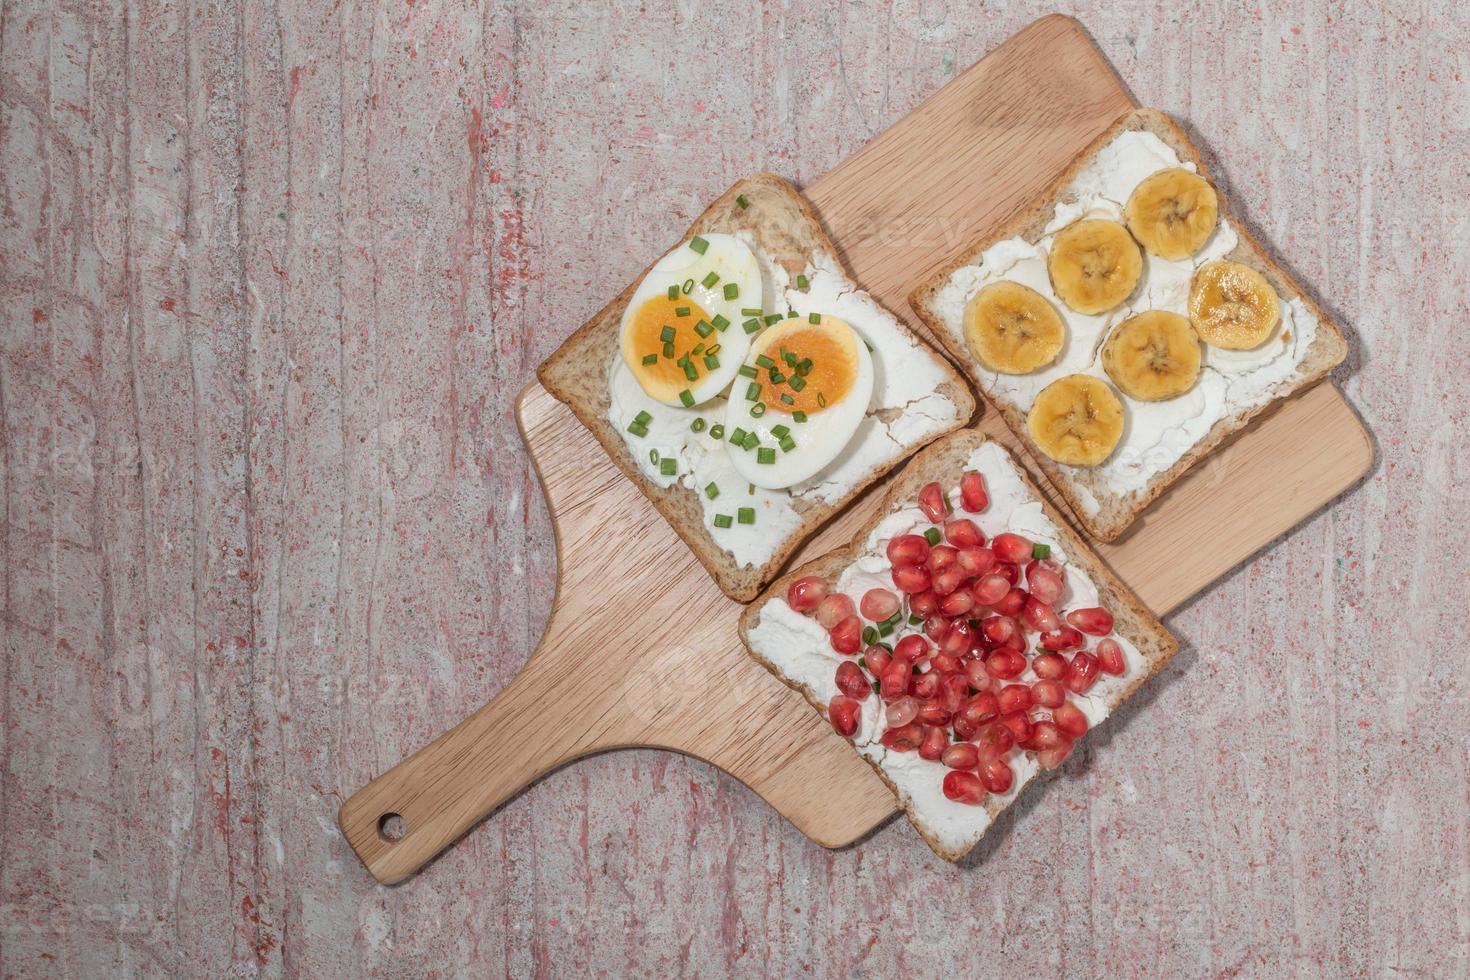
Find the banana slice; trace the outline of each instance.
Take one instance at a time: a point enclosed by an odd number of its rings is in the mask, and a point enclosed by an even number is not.
[[[1185,259],[1197,253],[1214,231],[1218,218],[1218,202],[1216,193],[1207,180],[1192,172],[1179,167],[1155,172],[1136,186],[1126,205],[1124,215],[1129,230],[1148,252],[1161,258],[1171,260]]]
[[[1178,314],[1160,310],[1151,310],[1129,317],[1113,330],[1103,347],[1102,361],[1105,372],[1124,393],[1140,401],[1161,401],[1179,396],[1193,387],[1200,373],[1202,356],[1200,341],[1188,318]]]
[[[1196,271],[1191,284],[1188,305],[1190,319],[1202,339],[1212,346],[1228,350],[1247,350],[1257,347],[1273,333],[1280,319],[1279,296],[1263,276],[1250,267],[1229,260],[1216,260],[1204,264]]]
[[[1142,271],[1142,254],[1125,227],[1117,222],[1099,219],[1083,219],[1063,228],[1054,236],[1048,258],[1048,268],[1054,291],[1066,305],[1077,312],[1090,315],[1103,313],[1119,305],[1132,293]]]
[[[1117,396],[1105,382],[1091,375],[1073,374],[1054,381],[1039,393],[1028,414],[1027,427],[1033,442],[1050,458],[1064,464],[1083,467],[1096,465],[1106,460],[1116,447],[1121,437],[1124,424],[1123,406]]]
[[[1060,315],[1044,297],[1033,289],[1012,281],[999,281],[983,287],[967,304],[964,316],[964,331],[967,345],[974,356],[989,370],[1011,374],[1026,374],[1051,363],[1061,350],[1064,338],[1064,326]]]

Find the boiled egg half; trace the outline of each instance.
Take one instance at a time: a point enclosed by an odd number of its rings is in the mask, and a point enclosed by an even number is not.
[[[856,330],[836,317],[814,313],[802,318],[788,318],[758,334],[731,389],[726,412],[726,445],[736,471],[749,482],[764,489],[785,488],[815,475],[838,456],[852,438],[866,415],[874,385],[874,368],[870,352]]]

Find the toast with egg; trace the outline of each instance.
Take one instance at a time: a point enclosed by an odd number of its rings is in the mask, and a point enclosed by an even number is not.
[[[832,650],[819,624],[794,612],[786,602],[792,583],[815,575],[840,585],[845,571],[854,570],[853,581],[863,586],[890,574],[887,559],[879,560],[886,542],[906,526],[903,516],[926,484],[954,487],[966,470],[982,473],[989,486],[989,507],[997,509],[989,536],[993,544],[996,528],[1023,525],[1037,543],[1044,541],[1068,568],[1068,598],[1087,588],[1087,599],[1112,613],[1112,635],[1128,643],[1127,669],[1122,675],[1102,677],[1086,696],[1099,702],[1097,711],[1105,717],[1163,667],[1177,651],[1177,641],[1123,583],[1119,581],[1037,489],[1024,470],[1000,444],[971,428],[939,439],[913,459],[887,491],[875,513],[846,546],[815,559],[775,581],[740,617],[739,634],[753,657],[829,719],[829,701],[838,691],[832,674],[843,658]],[[864,698],[864,711],[875,710],[853,738],[870,738],[866,745],[853,744],[898,798],[911,823],[934,852],[951,862],[963,857],[1042,769],[1037,763],[1040,754],[1017,746],[1010,750],[1016,781],[1005,793],[992,793],[980,804],[963,804],[924,790],[947,771],[941,762],[919,759],[912,753],[877,752],[871,727],[884,709],[876,693]],[[955,510],[950,516],[987,520],[986,515]],[[816,647],[808,650],[802,643],[815,641]],[[889,638],[898,640],[906,626]],[[911,603],[900,611],[912,615]]]
[[[808,202],[784,179],[766,172],[737,182],[697,218],[682,241],[566,340],[537,370],[542,385],[567,405],[691,548],[725,594],[744,602],[754,597],[807,537],[881,476],[931,440],[966,423],[974,412],[975,400],[962,378],[948,362],[855,284]],[[840,309],[845,335],[864,342],[842,357],[864,368],[851,390],[856,412],[845,420],[852,433],[841,446],[819,445],[820,422],[852,408],[844,402],[807,414],[794,410],[813,390],[795,391],[812,365],[779,345],[791,368],[761,354],[764,342],[802,327],[815,333],[831,329]],[[688,315],[691,299],[711,296],[690,318],[715,309],[722,297],[737,305],[752,303],[750,284],[724,266],[726,284],[701,293],[692,275],[680,291],[675,273],[667,286],[654,274],[681,254],[694,268],[726,247],[740,253],[742,245],[758,258],[762,298],[754,317],[740,320],[751,308],[698,320],[700,343],[676,361],[666,361],[678,341],[672,325],[655,337],[629,341],[646,307],[656,316]],[[799,465],[806,450],[837,455],[789,487],[769,488],[754,481],[767,470]],[[703,383],[725,384],[714,372],[728,369],[736,352],[746,358],[725,399],[696,390]],[[762,427],[767,439],[755,449],[757,420],[734,424],[756,410],[757,401],[792,424]],[[672,405],[667,390],[682,384],[678,369],[692,379]],[[750,474],[752,460],[771,465]],[[704,284],[721,278],[712,271]]]
[[[1094,216],[1131,223],[1126,203],[1143,184],[1166,170],[1192,170],[1208,182],[1206,166],[1185,132],[1164,113],[1146,108],[1128,112],[1083,152],[1038,201],[941,269],[910,295],[910,306],[1001,415],[1069,505],[1081,527],[1098,540],[1114,541],[1148,505],[1208,454],[1268,408],[1321,380],[1347,356],[1343,334],[1218,199],[1218,222],[1207,240],[1181,262],[1160,260],[1149,245],[1137,245],[1145,266],[1131,294],[1101,316],[1082,315],[1059,297],[1051,252],[1060,233]],[[1198,361],[1194,383],[1182,389],[1162,384],[1112,397],[1100,390],[1115,376],[1133,378],[1114,356],[1140,332],[1153,351],[1176,352],[1168,345],[1188,336],[1196,279],[1201,268],[1230,268],[1275,292],[1276,327],[1254,348],[1227,350],[1202,342],[1185,352]],[[984,288],[1010,280],[1010,274],[1030,278],[1030,285],[1072,330],[1085,323],[1081,338],[1068,335],[1053,361],[1013,359],[1014,374],[984,364],[967,339],[973,302]],[[1100,462],[1087,449],[1072,457],[1051,439],[1077,415],[1119,432]],[[1146,311],[1151,319],[1130,324],[1130,337],[1117,329]],[[1081,374],[1085,384],[1056,386],[1055,382]],[[1027,414],[1040,403],[1035,431]],[[1045,306],[1032,311],[1049,321]],[[1048,441],[1051,453],[1038,442],[1037,434]]]

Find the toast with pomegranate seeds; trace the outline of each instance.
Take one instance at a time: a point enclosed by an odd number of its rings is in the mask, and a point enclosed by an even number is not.
[[[950,861],[963,857],[1038,773],[1058,767],[1078,740],[1162,667],[1177,651],[1177,641],[1050,506],[1004,447],[971,429],[945,437],[913,458],[852,542],[776,580],[741,616],[739,631],[752,656],[801,695],[853,744],[896,795],[913,825],[935,853]]]
[[[1213,188],[1199,151],[1176,123],[1157,109],[1135,109],[1124,115],[1073,162],[1039,200],[954,259],[913,291],[909,305],[1025,445],[1090,536],[1107,542],[1117,539],[1152,502],[1207,455],[1268,408],[1320,381],[1347,356],[1343,333],[1236,218]],[[1057,254],[1058,244],[1086,219],[1090,225],[1126,225],[1118,250],[1133,240],[1139,261],[1129,293],[1079,310],[1072,305],[1084,293]],[[1131,202],[1166,171],[1191,171],[1179,185],[1193,184],[1213,202],[1214,225],[1180,258],[1161,258],[1153,249],[1175,256],[1151,237],[1164,219],[1141,218]],[[990,336],[982,295],[1003,284],[1025,287],[1037,317],[1060,328],[1057,339],[1029,349],[998,344],[1000,326]],[[1273,326],[1239,343],[1206,329],[1211,319],[1196,312],[1242,308],[1246,296],[1257,290],[1277,311]],[[1169,313],[1182,334],[1195,336],[1186,359],[1129,357],[1125,348],[1161,350],[1142,323],[1122,329],[1140,313]],[[1246,292],[1211,303],[1207,289],[1195,290],[1206,267],[1234,268],[1231,289],[1250,281]],[[1076,448],[1090,439],[1103,458]],[[1106,403],[1097,416],[1091,413],[1095,399]]]
[[[775,322],[819,323],[823,311],[851,325],[877,368],[872,394],[857,429],[833,460],[812,476],[779,490],[765,490],[735,475],[717,456],[753,433],[725,424],[724,407],[704,412],[705,405],[662,406],[649,402],[635,384],[619,386],[620,330],[626,308],[659,263],[650,266],[616,298],[567,339],[537,371],[543,386],[568,406],[685,541],[727,596],[748,602],[812,533],[885,473],[932,440],[969,422],[976,404],[966,382],[944,358],[855,283],[809,203],[783,178],[764,173],[737,182],[692,223],[683,245],[704,254],[705,236],[737,236],[758,258],[767,313],[756,322],[713,318],[725,333],[706,336],[738,347],[740,333],[754,334],[753,344]],[[788,433],[778,433],[750,456],[770,454],[762,463],[784,464],[791,447],[786,436],[803,437],[805,414],[798,411]],[[795,387],[806,364],[796,364],[785,381]],[[747,377],[737,377],[732,402],[746,392]],[[693,379],[702,362],[680,363]],[[642,364],[658,363],[657,351],[650,351]],[[772,415],[789,410],[772,400]],[[842,311],[821,307],[822,297]]]

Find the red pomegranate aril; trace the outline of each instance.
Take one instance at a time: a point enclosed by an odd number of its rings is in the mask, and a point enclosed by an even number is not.
[[[1048,603],[1033,596],[1028,596],[1020,613],[1023,623],[1032,630],[1047,632],[1058,629],[1060,622],[1053,607]]]
[[[938,700],[931,700],[921,704],[918,715],[918,720],[921,724],[935,726],[945,726],[951,723],[953,712],[946,709],[943,703]]]
[[[940,605],[940,611],[947,616],[960,616],[971,611],[975,606],[974,598],[968,591],[958,590],[945,595]]]
[[[988,547],[963,547],[959,552],[956,564],[968,575],[972,577],[978,577],[991,570],[996,564],[994,553]]]
[[[936,613],[926,618],[922,628],[924,636],[939,644],[949,632],[950,624],[950,619]]]
[[[1000,723],[1008,729],[1017,743],[1024,743],[1031,738],[1033,730],[1033,724],[1025,711],[1013,711],[1001,714]]]
[[[893,656],[906,661],[911,664],[929,652],[931,648],[929,643],[923,636],[916,634],[908,634],[897,641],[892,652]]]
[[[969,686],[964,676],[960,674],[945,675],[941,680],[939,702],[949,714],[953,715],[959,711],[969,696]]]
[[[1065,590],[1065,583],[1063,578],[1049,568],[1039,567],[1042,562],[1032,562],[1027,571],[1027,587],[1032,596],[1045,603],[1054,604],[1060,600]]]
[[[994,678],[989,673],[983,661],[979,660],[968,661],[963,667],[968,686],[979,692],[989,691],[994,685]]]
[[[978,765],[979,755],[975,746],[967,742],[951,743],[942,753],[941,760],[944,765],[952,769],[967,770],[973,769]]]
[[[1054,679],[1042,679],[1033,683],[1031,690],[1036,704],[1046,708],[1055,708],[1066,701],[1066,690],[1060,682]]]
[[[867,669],[875,678],[881,676],[890,664],[892,655],[888,650],[875,644],[866,648],[863,654],[863,659]]]
[[[997,613],[1007,616],[1015,616],[1021,613],[1028,599],[1027,593],[1018,587],[1012,587],[1001,600],[992,605]]]
[[[880,738],[880,742],[887,748],[896,751],[903,752],[915,750],[923,741],[923,728],[915,722],[900,728],[891,728],[886,730]]]
[[[914,697],[924,700],[930,700],[939,693],[940,675],[936,672],[931,670],[913,676],[910,685],[910,690]]]
[[[879,693],[882,700],[886,703],[895,702],[907,695],[913,671],[907,662],[896,657],[881,675]]]
[[[981,631],[991,645],[998,645],[1003,644],[1019,631],[1016,621],[1008,616],[994,615],[981,620]]]
[[[894,585],[902,592],[910,595],[928,590],[931,585],[931,576],[928,570],[921,566],[895,566],[892,571],[891,575]]]
[[[1014,734],[1007,726],[999,722],[994,722],[984,726],[977,731],[974,738],[978,751],[982,759],[1003,756],[1013,748],[1015,743]]]
[[[986,541],[983,533],[975,522],[967,518],[954,518],[947,521],[944,526],[944,536],[946,541],[960,549],[983,546]]]
[[[859,610],[865,619],[875,622],[881,622],[888,619],[900,609],[900,601],[898,596],[889,590],[881,588],[874,588],[867,591],[863,596],[859,606]]]
[[[958,559],[958,549],[950,545],[940,544],[932,547],[929,557],[924,566],[932,572],[937,573],[955,565]]]
[[[931,761],[936,761],[940,760],[946,748],[951,744],[945,728],[934,725],[923,726],[923,737],[918,749],[918,753],[921,758]]]
[[[1067,622],[1083,633],[1095,636],[1107,636],[1114,628],[1114,617],[1106,610],[1100,607],[1089,607],[1072,610],[1066,614]]]
[[[1011,585],[1002,574],[991,573],[980,579],[972,588],[972,594],[978,604],[985,606],[991,606],[1000,601],[1010,591]]]
[[[1013,563],[998,560],[992,571],[1004,577],[1010,586],[1015,586],[1019,584],[1020,578],[1020,571],[1019,566]]]
[[[855,614],[844,619],[831,629],[829,636],[829,641],[833,649],[840,653],[847,654],[856,654],[862,647],[862,622]]]
[[[934,574],[932,582],[933,591],[941,597],[946,596],[961,588],[968,580],[968,576],[955,564]]]
[[[1040,646],[1046,651],[1063,651],[1077,649],[1084,645],[1084,638],[1080,632],[1069,626],[1063,626],[1058,629],[1043,633],[1040,638]]]
[[[930,589],[911,595],[909,599],[910,610],[915,615],[921,618],[926,618],[938,611],[940,597]]]
[[[816,607],[815,616],[817,621],[824,629],[831,630],[840,622],[856,612],[856,607],[851,598],[843,593],[832,593],[825,597]]]
[[[886,552],[889,561],[895,568],[922,565],[929,558],[930,546],[926,538],[916,534],[906,534],[893,537],[887,545]]]
[[[1024,684],[1009,684],[1002,687],[998,695],[998,702],[1001,713],[1006,713],[1029,710],[1036,702],[1031,688]]]
[[[1019,677],[1024,671],[1026,667],[1026,658],[1021,654],[1011,649],[997,649],[989,654],[986,658],[985,663],[987,671],[994,677],[1004,680],[1010,680]]]
[[[1015,634],[1006,641],[998,646],[997,649],[1004,649],[1013,651],[1019,654],[1024,654],[1027,652],[1025,635],[1024,631],[1018,630]]]
[[[1059,768],[1070,754],[1073,748],[1073,742],[1064,736],[1059,736],[1059,742],[1055,747],[1037,751],[1035,757],[1041,769],[1052,770]]]
[[[947,799],[955,802],[973,805],[981,804],[988,795],[984,785],[974,773],[963,770],[955,769],[946,774],[942,783],[942,792]]]
[[[951,622],[949,628],[944,637],[939,643],[941,650],[953,656],[961,656],[968,652],[974,635],[967,619],[960,618]]]
[[[828,718],[837,733],[846,737],[852,736],[857,730],[860,711],[860,704],[851,698],[841,695],[836,695],[830,701],[828,707]]]
[[[949,511],[949,507],[943,490],[937,482],[931,482],[920,489],[918,496],[918,501],[920,508],[931,523],[939,524]]]
[[[1075,740],[1085,734],[1089,727],[1088,720],[1082,711],[1074,704],[1069,701],[1057,706],[1052,712],[1052,718],[1054,722],[1061,731]]]
[[[820,576],[806,576],[795,581],[788,587],[787,602],[792,609],[801,613],[811,612],[827,597],[829,588],[827,580]]]
[[[889,728],[900,728],[914,721],[917,717],[920,705],[916,697],[904,696],[887,705],[885,709],[885,716]]]
[[[990,691],[981,691],[968,699],[956,714],[956,719],[963,718],[972,731],[977,730],[987,722],[995,718],[999,715],[998,697]]]
[[[992,539],[990,546],[1000,560],[1018,565],[1032,558],[1033,546],[1028,539],[1017,534],[1009,532],[1005,532]]]
[[[1125,673],[1126,667],[1123,650],[1120,644],[1115,640],[1108,638],[1100,641],[1093,652],[1100,670],[1105,673],[1116,676],[1120,676]]]
[[[1099,672],[1097,659],[1084,651],[1079,651],[1074,655],[1065,678],[1065,683],[1068,689],[1074,693],[1082,694],[1091,688],[1095,682]]]
[[[1043,751],[1056,748],[1067,739],[1053,722],[1045,719],[1034,722],[1032,736],[1023,747],[1033,751]]]
[[[992,793],[1003,794],[1010,789],[1014,781],[1014,775],[1009,765],[1001,758],[996,757],[982,761],[978,770],[980,782]]]
[[[870,682],[860,667],[854,661],[844,661],[836,668],[835,682],[840,691],[844,694],[860,702],[866,699],[872,692]]]
[[[934,671],[945,674],[952,673],[961,669],[961,665],[958,658],[942,651],[931,654],[930,661]]]
[[[1048,652],[1037,655],[1031,662],[1032,668],[1039,678],[1054,680],[1064,677],[1068,668],[1068,661],[1058,653]]]
[[[977,513],[986,509],[989,503],[988,490],[985,479],[980,473],[973,471],[967,471],[962,475],[959,486],[961,502],[961,506],[966,512]]]

